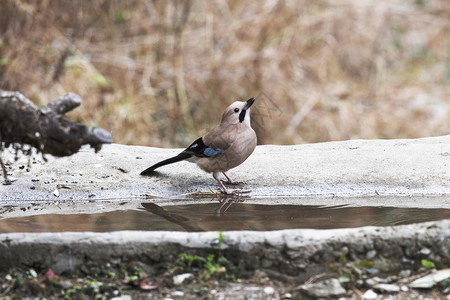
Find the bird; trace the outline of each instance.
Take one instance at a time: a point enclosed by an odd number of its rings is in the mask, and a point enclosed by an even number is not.
[[[182,161],[186,161],[196,163],[199,168],[208,173],[212,173],[213,178],[219,183],[221,193],[230,195],[239,193],[235,190],[230,190],[226,188],[224,184],[239,184],[243,182],[234,181],[226,174],[229,170],[238,166],[244,162],[253,152],[257,144],[257,137],[255,131],[252,129],[250,119],[250,109],[255,101],[254,97],[244,101],[235,101],[225,109],[220,123],[206,134],[193,142],[183,151],[176,156],[167,159],[157,163],[146,169],[139,174],[144,175],[151,175],[158,168],[170,164]],[[219,179],[220,173],[224,175],[227,180]]]

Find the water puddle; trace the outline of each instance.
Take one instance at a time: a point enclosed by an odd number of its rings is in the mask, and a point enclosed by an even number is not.
[[[355,207],[337,206],[333,207],[290,205],[273,205],[251,204],[243,202],[225,201],[221,203],[215,202],[191,205],[159,206],[153,202],[141,203],[141,207],[136,210],[126,210],[89,214],[54,214],[36,215],[23,217],[0,219],[0,233],[17,232],[53,232],[86,231],[101,232],[125,230],[166,231],[172,230],[179,231],[202,231],[255,230],[259,231],[308,228],[320,229],[349,228],[365,226],[387,226],[450,219],[450,209],[395,208],[391,207]]]

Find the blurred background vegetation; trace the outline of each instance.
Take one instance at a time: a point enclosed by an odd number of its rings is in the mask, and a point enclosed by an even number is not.
[[[237,99],[243,100],[259,95],[252,117],[253,126],[257,132],[260,144],[286,144],[362,138],[411,138],[448,134],[450,130],[450,0],[346,0],[194,1],[94,0],[90,1],[2,0],[0,4],[0,89],[20,91],[37,104],[44,104],[70,91],[77,93],[83,98],[83,105],[71,114],[70,118],[89,125],[101,126],[112,132],[116,143],[171,147],[183,147],[218,123],[224,108]]]

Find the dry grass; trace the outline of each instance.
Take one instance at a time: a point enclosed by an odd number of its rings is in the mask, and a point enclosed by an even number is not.
[[[20,91],[37,102],[47,102],[71,90],[83,97],[84,103],[72,117],[86,123],[103,127],[111,131],[118,143],[160,146],[184,146],[219,121],[222,110],[231,102],[260,94],[253,116],[253,122],[261,143],[284,144],[362,138],[409,138],[446,134],[450,132],[450,2],[446,0],[401,1],[397,0],[371,1],[291,0],[255,1],[116,1],[104,0],[82,1],[47,1],[3,0],[0,5],[0,88]]]

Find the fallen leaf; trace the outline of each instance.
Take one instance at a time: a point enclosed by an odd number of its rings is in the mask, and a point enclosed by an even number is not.
[[[46,273],[46,277],[49,278],[55,278],[56,276],[53,270],[51,269],[49,269]]]

